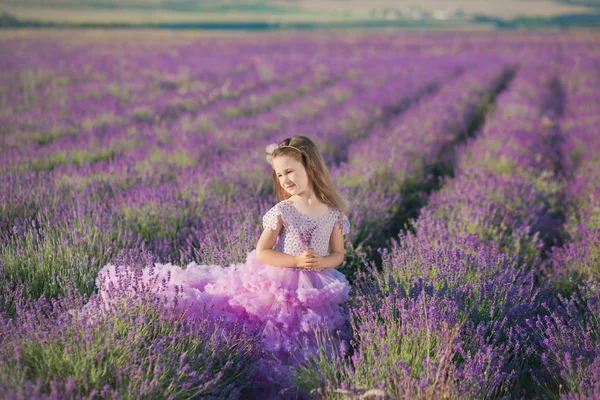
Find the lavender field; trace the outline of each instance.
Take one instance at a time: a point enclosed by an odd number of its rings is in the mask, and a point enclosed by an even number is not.
[[[230,335],[221,335],[209,322],[185,320],[145,289],[138,275],[122,275],[113,290],[122,293],[123,303],[83,321],[73,311],[97,300],[97,273],[106,263],[143,268],[156,263],[226,265],[243,262],[261,235],[261,216],[275,204],[270,167],[265,161],[265,146],[296,134],[306,135],[318,144],[337,183],[352,205],[343,272],[353,285],[347,308],[354,336],[344,356],[325,353],[296,371],[296,385],[313,398],[460,399],[538,398],[600,399],[600,38],[595,31],[318,33],[216,37],[188,34],[91,35],[72,32],[6,33],[0,39],[0,392],[3,398],[252,398],[251,373],[259,352],[257,337],[244,326],[229,327]]]

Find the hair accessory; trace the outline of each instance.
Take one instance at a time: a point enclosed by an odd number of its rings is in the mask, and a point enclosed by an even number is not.
[[[275,149],[279,147],[277,143],[272,143],[266,146],[266,152],[267,154],[266,159],[269,164],[272,164],[272,154]]]
[[[281,146],[276,143],[270,143],[272,144],[267,145],[265,149],[267,154],[266,159],[269,164],[272,164],[272,154],[275,149],[287,147],[292,148],[296,150],[301,153],[303,152],[299,149],[293,146],[285,145],[281,145]]]

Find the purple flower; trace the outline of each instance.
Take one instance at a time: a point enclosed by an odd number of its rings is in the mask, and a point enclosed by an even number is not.
[[[305,248],[305,250],[310,248],[312,237],[316,228],[316,224],[312,224],[310,227],[304,230],[299,233],[300,240],[303,245]]]

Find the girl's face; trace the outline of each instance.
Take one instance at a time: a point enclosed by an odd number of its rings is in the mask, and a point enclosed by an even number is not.
[[[273,157],[273,168],[283,189],[291,195],[297,195],[311,191],[309,179],[305,168],[302,163],[293,158],[287,156]]]

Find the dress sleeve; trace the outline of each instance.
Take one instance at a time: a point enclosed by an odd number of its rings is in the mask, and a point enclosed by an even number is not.
[[[263,217],[262,221],[263,223],[263,228],[266,229],[276,230],[277,228],[278,222],[278,218],[281,214],[281,212],[279,208],[279,205],[277,204],[267,211]]]
[[[345,214],[341,213],[340,212],[339,217],[338,225],[342,230],[342,234],[346,236],[349,232],[350,226],[349,220]]]

